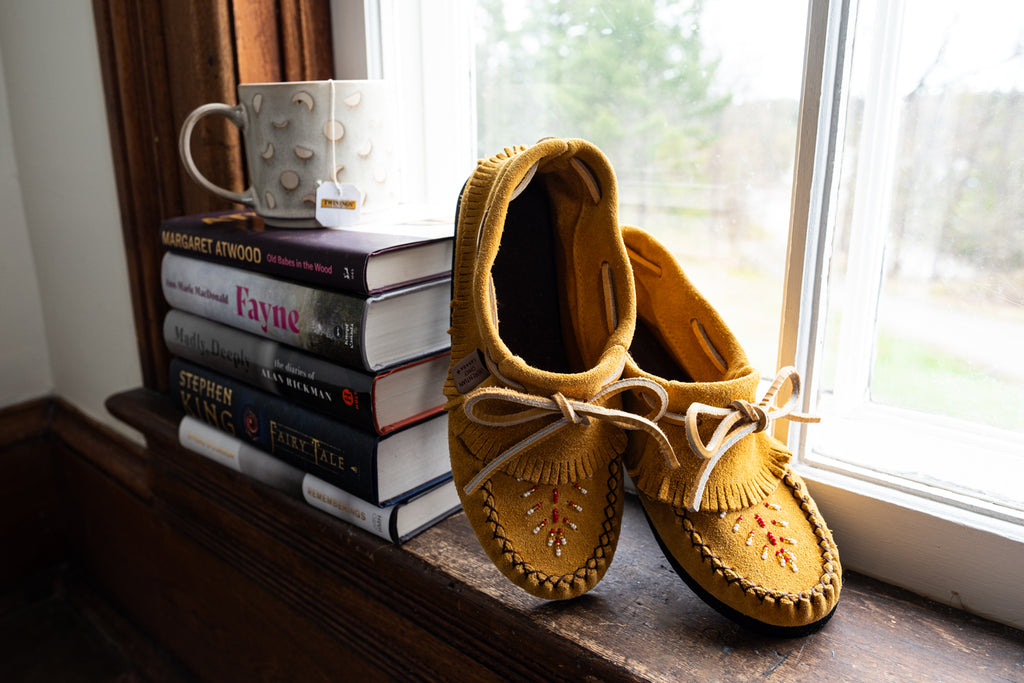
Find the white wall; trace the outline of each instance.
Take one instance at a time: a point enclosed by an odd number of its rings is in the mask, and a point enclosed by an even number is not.
[[[21,186],[14,157],[13,141],[4,82],[0,78],[0,320],[5,321],[0,326],[0,407],[17,403],[51,393],[53,389],[53,379],[43,323],[42,303],[21,196]],[[0,57],[0,75],[4,64]]]
[[[142,384],[138,357],[91,3],[85,0],[5,0],[0,3],[0,65],[3,77],[0,100],[0,321],[0,407],[54,392],[92,417],[131,435],[102,405],[110,394]]]

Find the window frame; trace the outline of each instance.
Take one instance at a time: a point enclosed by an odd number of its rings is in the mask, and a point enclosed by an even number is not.
[[[1024,627],[1024,595],[1019,589],[1019,568],[1024,560],[1024,528],[984,506],[944,490],[814,455],[808,433],[818,427],[794,423],[776,425],[776,436],[787,439],[797,455],[796,469],[805,480],[836,535],[844,567],[907,588],[932,599],[1020,628]],[[856,0],[810,0],[800,121],[780,341],[779,366],[794,364],[805,378],[804,411],[813,411],[819,381],[815,371],[823,340],[823,301],[828,274],[828,253],[835,217],[837,144],[843,137],[846,109],[844,84],[849,76],[848,54],[857,9]]]

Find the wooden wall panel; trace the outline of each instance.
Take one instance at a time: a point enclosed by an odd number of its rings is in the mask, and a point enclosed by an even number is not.
[[[25,440],[46,435],[48,431],[53,402],[51,398],[45,397],[9,407],[0,408],[0,450],[16,445]]]
[[[344,644],[313,628],[287,606],[231,566],[169,525],[148,505],[122,487],[89,460],[65,446],[58,447],[64,479],[76,561],[106,592],[106,597],[146,633],[203,680],[300,680],[305,681],[382,680],[381,671],[370,665]]]
[[[97,583],[107,591],[115,604],[138,623],[152,628],[161,611],[160,578],[167,570],[161,549],[164,543],[165,530],[144,501],[119,485],[117,481],[95,464],[64,443],[55,449],[61,474],[59,484],[67,517],[72,559]]]
[[[57,492],[53,485],[55,472],[52,454],[53,439],[48,434],[54,403],[48,397],[0,409],[0,591],[13,585],[63,560],[66,554],[62,521],[59,513]]]
[[[0,449],[0,593],[33,575],[62,562],[66,556],[65,538],[57,491],[53,484],[55,480],[52,439],[45,437],[34,437]]]

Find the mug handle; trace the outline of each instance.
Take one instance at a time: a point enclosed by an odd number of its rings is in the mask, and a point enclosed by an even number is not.
[[[222,115],[244,132],[246,122],[244,108],[240,105],[233,106],[220,103],[211,103],[199,107],[192,111],[185,120],[181,130],[178,143],[180,156],[189,175],[201,186],[210,192],[221,197],[250,207],[254,206],[252,186],[240,193],[223,188],[211,182],[200,172],[193,159],[191,151],[191,139],[193,130],[199,120],[209,115]]]

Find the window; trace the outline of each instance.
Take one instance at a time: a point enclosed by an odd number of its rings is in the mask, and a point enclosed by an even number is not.
[[[620,219],[653,232],[676,252],[684,268],[734,330],[756,366],[770,376],[779,365],[797,364],[805,378],[804,409],[824,415],[821,425],[789,426],[788,441],[798,454],[798,465],[837,535],[845,566],[1018,627],[1024,626],[1024,602],[1016,576],[1024,558],[1024,504],[1018,483],[1024,481],[1024,381],[1012,352],[1024,342],[1024,168],[1021,155],[1024,66],[1024,17],[1013,2],[935,3],[892,0],[785,2],[680,3],[655,0],[509,3],[491,0],[414,3],[368,2],[380,18],[383,76],[400,80],[411,116],[408,140],[424,143],[409,165],[415,196],[451,203],[475,158],[549,135],[588,137],[608,155],[619,181]]]
[[[384,78],[396,84],[396,105],[399,111],[404,201],[430,205],[443,212],[452,212],[459,191],[477,157],[472,132],[476,129],[475,108],[469,106],[473,90],[470,34],[472,30],[471,4],[465,0],[434,0],[430,2],[398,0],[364,0],[362,4],[346,0],[331,0],[334,39],[335,71],[339,78]],[[360,50],[365,51],[365,60],[360,59]]]
[[[942,4],[863,2],[857,19],[850,59],[844,136],[835,161],[836,200],[828,285],[825,295],[821,350],[817,364],[819,409],[830,417],[809,443],[813,454],[905,478],[983,504],[991,514],[1020,521],[1024,512],[1024,399],[1024,375],[1011,360],[1024,339],[1024,150],[1024,98],[1024,13],[1012,3]],[[880,437],[899,448],[879,449],[872,446]],[[964,467],[964,454],[970,454],[972,466]]]
[[[740,339],[755,366],[773,376],[778,354],[778,339],[800,95],[800,78],[807,7],[801,3],[696,3],[604,0],[581,3],[476,2],[475,42],[477,142],[481,155],[494,153],[510,143],[528,144],[548,135],[585,138],[595,143],[609,158],[618,180],[621,222],[645,228],[675,252],[688,275],[718,309]],[[746,14],[747,21],[734,22],[737,13]]]
[[[805,400],[824,418],[820,425],[790,427],[790,445],[798,444],[803,469],[840,542],[845,565],[910,588],[929,596],[1021,627],[1024,612],[1014,568],[1024,559],[1022,497],[1012,484],[1024,480],[1024,432],[1021,428],[1021,381],[992,361],[1002,335],[1024,340],[1020,288],[1014,284],[1021,275],[1020,210],[1019,157],[1012,158],[1012,122],[1020,113],[1022,23],[1012,20],[1013,3],[926,3],[865,0],[857,6],[844,2],[812,4],[804,92],[821,91],[820,99],[804,97],[805,137],[813,130],[815,147],[799,151],[787,293],[801,304],[785,308],[783,343],[797,360],[811,389]]]

